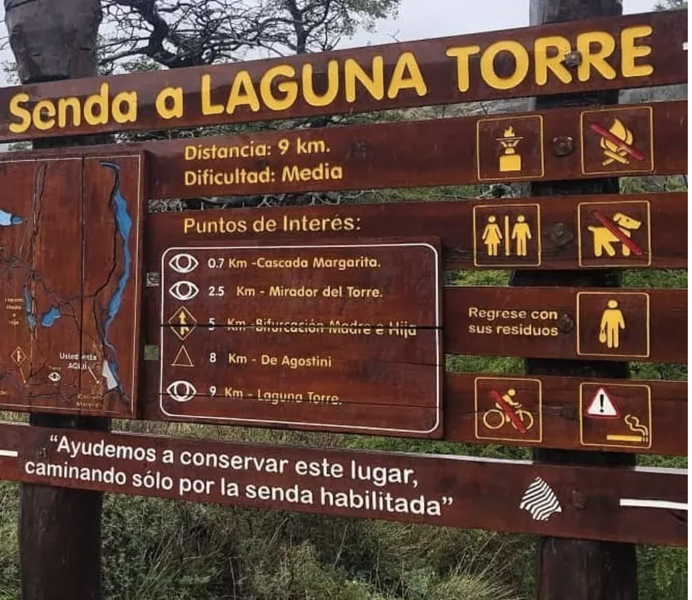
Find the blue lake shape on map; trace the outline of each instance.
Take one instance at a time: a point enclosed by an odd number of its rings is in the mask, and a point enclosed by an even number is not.
[[[121,307],[124,293],[131,275],[132,267],[132,257],[129,245],[129,241],[132,230],[133,222],[128,210],[128,204],[127,200],[120,191],[120,167],[117,163],[101,162],[102,167],[113,169],[116,177],[114,188],[112,192],[112,198],[114,205],[114,214],[117,233],[122,243],[123,257],[123,268],[117,282],[117,286],[108,303],[107,314],[102,333],[104,345],[112,351],[113,357],[109,360],[104,360],[102,372],[106,380],[106,384],[109,391],[116,388],[122,391],[122,383],[119,373],[116,349],[108,338],[109,330]]]
[[[111,194],[116,230],[122,244],[123,256],[123,264],[122,271],[117,280],[116,288],[108,302],[106,318],[102,328],[102,339],[105,346],[111,350],[112,354],[111,358],[104,360],[103,367],[103,375],[106,380],[108,390],[123,388],[118,371],[117,351],[109,339],[109,330],[120,310],[126,288],[132,273],[132,257],[129,244],[133,223],[132,218],[129,213],[128,201],[122,194],[120,190],[120,167],[117,163],[101,162],[102,166],[113,170],[115,174],[115,184]],[[62,317],[59,307],[54,305],[37,318],[35,310],[35,302],[29,284],[23,286],[23,297],[28,325],[32,332],[38,327],[51,328],[57,320]],[[24,219],[0,208],[0,227],[6,227],[19,225],[23,223]]]
[[[32,332],[36,326],[36,316],[34,313],[34,303],[28,286],[25,286],[23,291],[25,307],[27,314],[27,319]],[[41,316],[40,323],[42,327],[52,327],[56,320],[62,316],[57,306],[52,306]],[[0,208],[0,226],[5,227],[18,225],[22,223],[23,219]]]
[[[21,217],[12,214],[1,209],[0,210],[0,226],[5,226],[5,227],[22,224],[23,220]]]
[[[57,319],[61,318],[61,313],[57,307],[53,306],[41,317],[41,325],[44,327],[51,327]]]

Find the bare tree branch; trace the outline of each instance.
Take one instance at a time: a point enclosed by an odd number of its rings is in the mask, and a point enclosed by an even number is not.
[[[110,72],[126,61],[150,61],[163,67],[177,68],[240,60],[252,51],[262,51],[278,57],[332,49],[343,37],[351,35],[360,27],[369,28],[375,20],[394,13],[400,0],[207,0],[203,1],[163,0],[102,0],[105,24],[100,53],[100,63],[105,72]]]

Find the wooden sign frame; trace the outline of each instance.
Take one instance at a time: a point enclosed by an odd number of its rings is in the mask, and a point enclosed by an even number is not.
[[[137,393],[140,362],[140,308],[143,286],[143,241],[146,166],[143,152],[129,152],[117,154],[25,159],[0,161],[0,182],[14,193],[3,198],[0,212],[5,216],[0,249],[0,276],[5,296],[0,315],[6,333],[0,337],[0,399],[4,407],[72,413],[76,411],[131,418],[137,415]]]
[[[674,192],[658,194],[616,194],[587,198],[576,196],[370,204],[260,208],[234,208],[232,212],[189,211],[151,214],[148,219],[147,260],[149,272],[158,272],[157,258],[168,244],[185,245],[225,244],[232,241],[270,244],[282,240],[313,243],[329,238],[335,241],[368,238],[415,237],[437,237],[441,239],[444,269],[539,269],[544,270],[616,268],[687,268],[687,194]],[[484,238],[490,217],[495,217],[501,236],[496,255],[492,257]],[[530,237],[521,256],[512,237],[521,216],[525,217]]]
[[[408,522],[582,539],[682,546],[687,545],[687,477],[685,471],[545,465],[528,461],[498,461],[458,456],[420,455],[218,442],[141,435],[48,429],[0,423],[0,478],[20,482],[192,501]],[[100,448],[113,458],[105,459],[81,449]]]
[[[404,108],[497,99],[632,88],[685,83],[687,76],[687,21],[683,11],[669,11],[475,34],[276,59],[57,82],[3,88],[0,94],[0,141],[99,133],[201,126]],[[579,53],[578,63],[564,60],[573,53]]]
[[[442,433],[442,374],[443,368],[440,251],[431,241],[360,240],[352,243],[268,245],[170,246],[161,255],[159,370],[158,407],[164,419],[188,421],[203,419],[226,425],[309,426],[361,433],[425,437],[439,437]]]

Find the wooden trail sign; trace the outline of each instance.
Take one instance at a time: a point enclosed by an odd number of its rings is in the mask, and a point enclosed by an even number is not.
[[[687,165],[686,139],[687,101],[588,109],[570,109],[391,123],[246,134],[242,136],[182,139],[156,144],[150,171],[151,196],[155,198],[266,194],[320,190],[340,191],[358,189],[391,188],[521,181],[560,180],[603,177],[686,173]]]
[[[167,417],[191,420],[201,416],[229,424],[248,422],[267,425],[308,424],[371,433],[439,435],[441,428],[441,376],[443,358],[441,343],[441,284],[438,249],[427,242],[384,243],[363,241],[354,244],[290,246],[189,246],[168,248],[161,257],[160,410]],[[271,410],[279,404],[283,410]]]
[[[531,190],[560,194],[575,180],[586,180],[577,191],[612,191],[617,178],[686,173],[686,101],[629,106],[600,106],[417,122],[288,131],[97,148],[87,151],[16,154],[0,164],[0,183],[18,194],[0,206],[0,266],[6,334],[0,337],[0,407],[32,412],[31,424],[46,425],[52,413],[367,433],[534,447],[536,457],[573,463],[577,453],[552,453],[552,449],[615,451],[594,459],[621,465],[614,468],[208,442],[0,423],[0,478],[23,482],[22,571],[29,574],[34,556],[50,554],[77,513],[89,516],[83,540],[69,548],[65,565],[84,564],[83,548],[97,548],[99,496],[86,490],[613,542],[685,545],[687,534],[687,472],[621,467],[637,453],[685,454],[687,405],[684,383],[619,380],[627,360],[685,362],[687,298],[682,290],[609,289],[606,268],[685,268],[687,204],[683,195],[589,196],[398,206],[326,207],[150,216],[147,242],[142,240],[143,204],[148,199],[240,196],[510,182],[539,182]],[[677,12],[604,19],[247,63],[30,85],[0,90],[0,141],[288,119],[505,98],[561,94],[547,103],[616,102],[618,89],[687,83],[687,13]],[[633,546],[543,541],[541,593],[572,570],[597,584],[567,588],[609,597],[609,581],[625,573],[625,595],[634,587]],[[445,353],[550,358],[527,366],[539,372],[564,358],[563,371],[599,373],[613,379],[444,374]],[[516,269],[514,283],[536,284],[545,269],[545,280],[594,288],[440,288],[443,268]],[[37,564],[41,588],[60,589],[49,559]],[[47,511],[63,515],[45,535],[32,516]],[[96,594],[94,562],[83,582],[84,597]],[[101,426],[106,420],[69,419],[60,427]],[[563,560],[563,547],[579,560]]]
[[[604,195],[593,198],[571,196],[500,200],[390,203],[385,204],[236,209],[231,212],[207,211],[156,213],[148,217],[147,263],[149,271],[160,272],[160,258],[168,246],[226,245],[234,241],[268,244],[287,239],[316,244],[327,238],[337,243],[342,240],[355,241],[366,238],[419,237],[440,238],[445,268],[532,269],[621,268],[687,268],[687,193],[660,194]]]
[[[687,545],[687,478],[685,472],[656,469],[620,469],[547,466],[524,461],[497,461],[450,456],[398,454],[256,445],[119,434],[57,430],[2,423],[0,427],[0,478],[47,485],[185,500],[364,518],[373,518],[467,528],[478,528],[562,537],[683,546]]]
[[[245,63],[172,70],[11,87],[0,90],[0,141],[118,131],[175,128],[425,106],[496,99],[685,83],[687,79],[687,21],[684,11],[634,15],[501,31]]]
[[[382,188],[398,188],[519,181],[564,180],[618,176],[677,175],[687,171],[687,147],[684,133],[687,127],[687,101],[678,101],[596,108],[568,108],[543,111],[430,120],[262,132],[230,136],[190,138],[134,144],[125,147],[149,152],[147,192],[149,198],[195,198],[201,196],[254,195],[321,190],[339,191]],[[123,146],[105,146],[91,150],[102,155],[123,150]]]
[[[381,235],[397,231],[404,235],[440,233],[445,249],[445,266],[478,267],[511,266],[517,258],[519,241],[513,240],[508,256],[490,256],[490,246],[481,242],[491,216],[500,216],[497,220],[504,227],[509,218],[510,228],[516,227],[523,212],[527,215],[526,223],[535,233],[526,244],[526,256],[518,258],[528,266],[541,262],[541,268],[568,266],[576,267],[574,257],[576,252],[577,262],[589,267],[598,265],[681,266],[685,264],[683,239],[686,232],[679,230],[686,208],[683,194],[660,194],[641,196],[605,196],[584,202],[579,196],[555,199],[541,198],[531,203],[521,200],[498,201],[493,203],[457,202],[426,204],[380,205],[341,207],[306,207],[282,209],[233,211],[237,217],[210,216],[218,213],[159,214],[150,216],[148,271],[157,272],[162,268],[161,256],[167,247],[157,245],[165,239],[171,247],[179,245],[179,254],[189,254],[188,250],[201,242],[210,245],[223,244],[227,238],[250,236],[256,238],[278,236],[278,240],[291,236],[311,240],[320,240],[326,230],[337,241],[342,234],[343,240]],[[550,329],[564,327],[557,336],[549,336],[542,340],[520,337],[518,347],[511,337],[501,336],[501,342],[477,352],[500,354],[523,355],[525,342],[543,355],[553,355],[555,341],[569,353],[574,346],[572,329],[577,317],[573,306],[559,313],[558,323],[550,323]],[[11,385],[11,375],[19,372],[12,355],[21,344],[6,348],[7,375],[0,385],[2,405],[9,408],[50,407],[48,401],[37,405],[33,398],[21,396],[21,390]],[[623,218],[640,220],[641,226],[628,237],[622,236],[600,245],[601,257],[596,257],[596,230],[611,233],[612,228],[602,227],[596,216],[601,216],[614,223],[617,214],[619,227],[624,225]],[[449,308],[452,318],[448,318],[447,337],[453,343],[446,350],[459,353],[473,353],[474,344],[483,340],[474,332],[471,345],[465,342],[456,348],[456,340],[463,334],[464,326],[460,325],[454,308]],[[436,383],[441,362],[429,347],[423,359],[419,349],[416,360],[424,360],[416,369],[427,373],[423,380],[417,378],[418,386],[425,380]],[[59,410],[89,414],[108,414],[111,410],[95,403],[63,401],[57,404]],[[435,384],[425,386],[429,400],[423,410],[429,417],[420,419],[419,423],[427,423],[439,413],[439,393]],[[685,349],[667,351],[676,344],[667,341],[663,348],[663,356],[656,350],[650,360],[681,360]],[[352,372],[354,353],[365,358],[372,347],[369,343],[357,353],[346,346],[340,346],[341,355]],[[359,379],[361,387],[351,388],[360,402],[367,403],[373,394],[364,392],[362,386],[365,381],[375,382],[366,375],[364,379],[347,377],[351,386]],[[680,311],[684,305],[674,299],[676,293],[654,292],[653,296],[668,297],[664,302]],[[238,281],[231,269],[228,280],[221,283],[232,294],[237,294]],[[315,413],[312,418],[297,420],[301,424],[328,423],[323,415]],[[445,295],[451,295],[450,307],[459,306],[455,294],[468,292],[463,290],[447,289]],[[152,314],[161,313],[161,305],[149,298],[146,310]],[[344,415],[334,427],[353,427],[354,420]],[[184,411],[177,416],[206,418],[215,411],[195,415]],[[404,380],[412,376],[412,370],[404,368],[405,362],[394,368],[406,374]],[[426,336],[432,341],[438,335],[430,328],[417,341]],[[84,361],[69,361],[66,366],[89,367]],[[183,370],[176,354],[165,367],[169,371],[175,362]],[[208,319],[193,317],[201,324],[195,339],[204,328]],[[156,329],[147,338],[159,345],[159,335]],[[399,419],[417,421],[419,416],[397,414]],[[14,315],[22,314],[21,310],[7,315],[9,322],[18,322]],[[507,246],[498,243],[498,254],[507,253]],[[188,381],[183,377],[170,380],[165,388],[178,381]],[[644,292],[632,297],[643,299],[652,294]],[[535,235],[539,218],[543,235]],[[390,428],[407,435],[404,426]],[[252,339],[251,331],[236,337]],[[638,254],[632,252],[631,243],[642,251]],[[606,346],[604,358],[615,350]],[[217,385],[217,390],[225,392],[227,385]],[[411,393],[419,394],[420,388],[410,387]],[[377,427],[383,432],[388,428],[381,422]],[[385,407],[372,408],[381,415]],[[399,360],[387,354],[393,365]],[[515,291],[499,290],[501,296]],[[202,262],[201,269],[208,269],[208,263]],[[223,354],[226,358],[234,353],[230,350]],[[29,163],[15,162],[16,168]],[[89,374],[89,368],[84,368],[81,375]],[[20,362],[23,350],[15,356]],[[505,239],[512,237],[503,229]],[[419,433],[424,424],[414,430]],[[540,238],[540,252],[536,250]],[[202,350],[202,355],[208,355],[207,350]],[[203,292],[209,294],[209,285]],[[124,412],[134,417],[134,412]],[[601,342],[596,345],[603,350]],[[182,352],[182,345],[176,352]]]
[[[445,439],[451,441],[526,446],[561,449],[647,453],[685,456],[687,452],[687,382],[677,382],[536,376],[447,374],[445,378]]]
[[[445,351],[458,354],[594,360],[626,360],[650,362],[687,362],[687,290],[649,290],[540,287],[535,288],[457,287],[446,288],[444,297]]]
[[[96,412],[103,415],[134,416],[139,362],[139,305],[141,290],[141,242],[144,164],[141,152],[122,155],[0,161],[0,179],[3,189],[13,190],[0,200],[0,284],[4,295],[0,311],[0,401],[8,407],[18,405],[37,410]]]
[[[688,383],[638,380],[618,380],[587,378],[445,373],[443,385],[443,440],[464,443],[496,444],[576,450],[591,450],[685,456],[687,452]],[[274,403],[261,403],[255,398],[216,399],[216,403],[191,399],[189,408],[202,405],[206,408],[194,416],[172,418],[161,411],[159,395],[159,364],[145,362],[147,386],[143,392],[141,418],[151,421],[172,420],[201,423],[234,423],[246,426],[266,426],[269,420],[274,428],[304,430],[331,430],[357,433],[360,415],[368,410],[382,419],[377,435],[426,437],[422,435],[391,430],[391,423],[420,415],[421,407],[402,401],[385,406],[377,396],[366,394],[337,406],[322,406],[301,402],[279,400]],[[228,368],[234,375],[243,367]],[[303,377],[310,378],[303,369]]]

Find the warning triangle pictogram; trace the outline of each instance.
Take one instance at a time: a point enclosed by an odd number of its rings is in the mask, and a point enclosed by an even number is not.
[[[587,415],[593,417],[617,418],[620,416],[619,411],[614,401],[605,388],[599,388],[595,394],[587,410]]]
[[[193,363],[189,354],[184,345],[180,349],[178,353],[171,366],[180,367],[194,367],[194,363]]]

